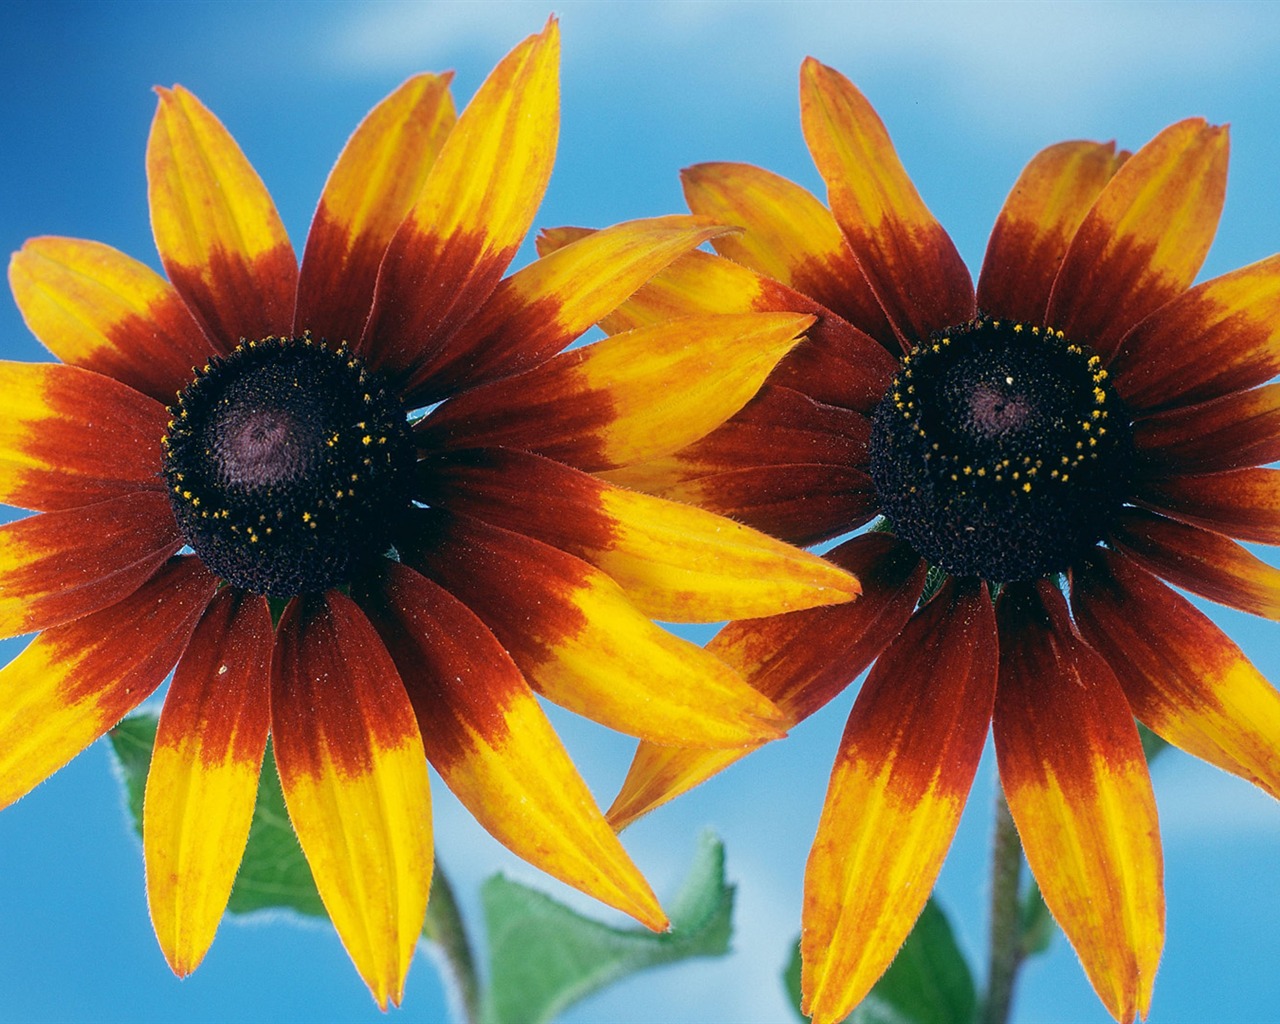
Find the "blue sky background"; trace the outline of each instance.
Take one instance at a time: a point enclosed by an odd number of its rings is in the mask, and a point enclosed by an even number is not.
[[[799,132],[796,72],[808,53],[846,72],[876,104],[921,192],[976,270],[991,223],[1018,171],[1039,147],[1068,138],[1112,139],[1134,149],[1171,121],[1194,114],[1232,123],[1233,158],[1226,212],[1204,276],[1221,273],[1279,250],[1280,9],[1266,4],[650,3],[557,3],[564,39],[562,129],[557,167],[537,225],[604,223],[684,210],[675,171],[698,160],[746,160],[780,172],[822,193]],[[7,3],[0,10],[0,246],[11,251],[33,234],[63,234],[105,241],[158,267],[147,216],[143,155],[157,84],[184,83],[221,117],[265,179],[299,248],[329,167],[362,114],[413,71],[456,69],[455,94],[464,103],[503,53],[546,20],[546,3]],[[286,918],[226,921],[203,967],[182,983],[169,974],[147,922],[140,845],[130,829],[105,745],[99,743],[0,817],[0,1020],[381,1020],[332,931]],[[705,825],[723,835],[740,897],[733,956],[645,975],[571,1011],[568,1021],[789,1021],[778,977],[798,930],[803,867],[851,692],[790,736],[628,831],[627,845],[662,897],[671,898]],[[1151,1021],[1274,1020],[1280,988],[1280,806],[1245,784],[1174,751],[1153,769],[1165,843],[1169,929]],[[966,949],[977,959],[986,946],[986,866],[995,778],[987,758],[938,889]],[[477,927],[479,882],[497,869],[595,910],[505,853],[435,784],[438,852]],[[1021,1021],[1106,1021],[1065,940],[1023,973],[1014,1015]],[[624,773],[632,742],[560,713],[555,720],[602,802],[609,801]],[[1277,626],[1216,609],[1214,614],[1272,679],[1280,679]],[[401,1021],[446,1020],[446,998],[430,955],[411,970]],[[31,360],[45,357],[9,301],[0,304],[0,357]],[[0,661],[21,648],[0,643]]]

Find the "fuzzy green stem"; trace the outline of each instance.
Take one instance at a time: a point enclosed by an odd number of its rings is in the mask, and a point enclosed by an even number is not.
[[[438,861],[435,866],[423,935],[439,946],[449,967],[460,996],[466,1024],[477,1024],[480,1018],[480,988],[473,955],[462,917],[451,886]]]
[[[1023,857],[1020,841],[1003,792],[998,792],[992,859],[991,923],[987,990],[982,1009],[982,1024],[1006,1024],[1009,1018],[1017,973],[1025,955],[1022,939],[1019,895],[1021,870]]]

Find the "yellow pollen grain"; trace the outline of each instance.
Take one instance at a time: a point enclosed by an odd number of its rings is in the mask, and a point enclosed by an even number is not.
[[[362,444],[367,446],[373,443],[373,438],[367,434],[362,437]]]
[[[1032,489],[1032,485],[1031,482],[1025,482],[1022,487],[1022,490],[1029,493]]]

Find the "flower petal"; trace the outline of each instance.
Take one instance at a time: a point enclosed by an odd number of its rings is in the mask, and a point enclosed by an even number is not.
[[[1007,198],[991,234],[977,288],[978,308],[994,316],[1044,326],[1051,288],[1074,235],[1101,192],[1128,154],[1116,154],[1114,143],[1072,141],[1050,146],[1036,155],[1021,174]]]
[[[871,421],[859,413],[822,403],[790,388],[766,383],[752,400],[725,423],[700,440],[667,457],[622,467],[605,473],[607,479],[629,487],[700,506],[798,544],[811,544],[843,534],[870,518],[877,506],[865,468]]]
[[[645,463],[635,469],[605,474],[609,480],[656,493],[670,500],[700,506],[719,515],[737,519],[761,531],[799,545],[811,545],[847,533],[867,523],[879,513],[880,503],[868,474],[854,467],[819,464],[794,464],[768,465],[710,473],[682,480],[649,472],[656,463]]]
[[[21,654],[0,671],[0,807],[7,806],[56,771],[140,703],[163,681],[180,657],[203,610],[213,595],[216,580],[196,558],[182,557],[172,559],[144,585],[117,604],[38,634]]]
[[[335,590],[321,596],[296,599],[281,617],[272,668],[271,729],[286,806],[323,902],[348,953],[381,1009],[401,1001],[405,978],[424,920],[433,864],[429,788],[424,749],[413,711],[395,666],[374,629],[352,601]]]
[[[1003,591],[997,609],[1000,644],[1000,666],[993,727],[1001,781],[1029,863],[1048,906],[1073,945],[1099,997],[1117,1021],[1132,1022],[1136,1013],[1146,1018],[1164,938],[1163,870],[1155,801],[1143,751],[1128,703],[1105,659],[1084,643],[1072,628],[1064,599],[1055,584],[1041,580],[1036,586],[1012,584]]]
[[[377,273],[389,243],[420,194],[428,174],[457,119],[449,89],[452,73],[439,75],[421,74],[412,76],[372,110],[358,126],[329,175],[310,228],[299,278],[294,334],[310,329],[333,344],[346,341],[354,345],[361,338],[372,304]]]
[[[169,418],[165,406],[114,380],[73,366],[0,361],[0,393],[5,396],[7,408],[0,420],[0,502],[40,511],[72,508],[141,490],[163,490],[160,443]]]
[[[1222,473],[1164,477],[1144,482],[1135,500],[1139,504],[1188,523],[1244,540],[1270,544],[1280,544],[1280,470],[1263,468],[1246,468]]]
[[[505,377],[540,364],[563,349],[613,310],[659,270],[726,228],[699,218],[673,216],[625,223],[593,233],[546,256],[501,282],[481,311],[443,346],[418,363],[407,386],[413,405],[426,404],[483,381]]]
[[[894,330],[871,289],[831,212],[807,190],[773,173],[745,163],[704,163],[682,170],[681,179],[691,211],[746,230],[720,236],[712,242],[718,253],[811,297],[880,342],[889,352],[897,351],[898,343]]]
[[[1221,603],[1269,618],[1280,619],[1280,570],[1262,561],[1238,544],[1219,534],[1133,509],[1121,514],[1113,525],[1109,540],[1146,568],[1182,588]]]
[[[64,238],[47,237],[28,240],[10,260],[9,281],[27,326],[61,361],[111,377],[166,404],[192,380],[192,367],[204,365],[214,350],[172,285],[143,264],[101,243]]]
[[[1188,288],[1199,271],[1215,233],[1225,194],[1228,148],[1227,128],[1210,126],[1201,119],[1189,119],[1166,128],[1117,171],[1079,227],[1062,262],[1049,302],[1047,322],[1079,343],[1089,345],[1107,360],[1113,355],[1122,336],[1140,320]]]
[[[290,333],[297,282],[297,261],[284,228],[267,190],[228,131],[192,93],[177,85],[172,90],[157,88],[159,103],[148,142],[147,167],[152,224],[164,271],[212,340],[229,350],[242,340]]]
[[[1122,686],[1135,715],[1153,731],[1181,749],[1248,780],[1280,799],[1280,695],[1224,633],[1187,601],[1124,556],[1103,552],[1096,562],[1073,573],[1072,608],[1083,637],[1106,658]]]
[[[441,505],[551,545],[591,563],[617,581],[640,611],[660,621],[693,622],[756,616],[848,601],[860,592],[856,580],[824,560],[704,510],[617,487],[551,460],[509,449],[477,449],[422,463],[422,477],[428,483],[418,496],[427,506]]]
[[[1154,408],[1176,402],[1179,406],[1220,397],[1266,382],[1280,372],[1280,256],[1275,256],[1206,282],[1181,295],[1143,321],[1125,340],[1110,367],[1122,398],[1138,409]]]
[[[266,601],[226,587],[210,603],[178,665],[161,714],[145,790],[143,835],[149,909],[159,943],[172,970],[184,977],[198,966],[211,944],[226,905],[247,842],[269,724],[269,670],[274,633]]]
[[[778,737],[778,711],[714,656],[658,627],[634,608],[614,581],[584,561],[535,540],[465,517],[434,509],[421,515],[412,548],[402,552],[407,562],[438,582],[477,614],[509,652],[533,688],[557,703],[613,729],[662,743],[709,746],[736,746]]]
[[[373,308],[358,350],[374,368],[398,374],[410,371],[485,304],[529,229],[548,182],[555,153],[559,122],[559,31],[553,18],[539,35],[528,37],[501,61],[479,89],[446,140],[411,211],[391,241],[379,275]]]
[[[656,899],[608,825],[515,663],[480,619],[447,591],[404,566],[389,562],[384,582],[362,602],[400,671],[417,716],[428,758],[454,793],[491,834],[518,855],[546,872],[661,931],[668,923]]]
[[[688,317],[616,335],[591,345],[565,352],[525,373],[479,387],[442,404],[423,420],[417,434],[420,448],[514,447],[540,453],[591,472],[666,455],[707,434],[750,400],[781,357],[790,349],[813,318],[791,314],[741,314]]]
[[[115,604],[147,581],[183,544],[164,494],[145,490],[79,508],[45,513],[0,526],[0,636],[7,637],[48,628]]]
[[[765,618],[731,622],[713,638],[706,648],[741,673],[751,685],[777,703],[790,725],[802,721],[839,693],[871,663],[906,624],[923,589],[926,566],[911,549],[888,534],[877,532],[861,535],[828,552],[828,559],[852,572],[863,582],[863,595],[854,603]],[[662,746],[642,741],[620,791],[608,813],[610,822],[618,829],[708,779],[755,748],[716,750]]]
[[[974,294],[969,273],[949,236],[925,206],[899,159],[881,120],[865,98],[844,75],[808,57],[801,70],[801,115],[804,134],[814,161],[828,188],[830,206],[870,286],[907,347],[940,329],[966,321],[974,315]]]
[[[1280,383],[1234,393],[1195,405],[1178,407],[1138,419],[1134,425],[1134,440],[1144,459],[1159,464],[1175,473],[1208,473],[1266,464],[1280,459]]]
[[[995,622],[985,585],[951,580],[915,615],[872,668],[851,713],[836,761],[806,873],[802,939],[803,1011],[824,1024],[843,1019],[867,993],[892,961],[926,902],[956,828],[981,755],[990,720],[996,681]]]
[[[748,268],[721,257],[695,250],[680,257],[632,296],[617,311],[602,319],[600,325],[610,334],[658,323],[677,317],[709,313],[784,312],[809,313],[818,317],[805,337],[776,367],[770,379],[828,404],[870,413],[880,400],[897,367],[897,361],[884,346],[818,302]],[[553,250],[558,245],[592,232],[585,229],[551,229],[539,235],[539,251]]]

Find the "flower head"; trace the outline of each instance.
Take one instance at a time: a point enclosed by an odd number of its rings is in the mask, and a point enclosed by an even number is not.
[[[872,107],[842,75],[810,59],[802,68],[802,116],[807,142],[829,192],[830,208],[795,184],[752,166],[711,163],[684,172],[690,208],[745,230],[712,240],[720,256],[694,252],[676,261],[607,322],[615,329],[679,311],[797,309],[819,317],[804,343],[785,358],[756,398],[721,428],[675,455],[613,472],[613,480],[704,505],[796,542],[817,543],[878,523],[828,553],[864,582],[858,604],[730,623],[709,645],[798,722],[870,668],[840,746],[807,871],[802,944],[806,1009],[820,1022],[842,1019],[886,969],[926,901],[952,838],[991,726],[1003,788],[1039,886],[1107,1007],[1122,1022],[1147,1011],[1164,934],[1162,863],[1154,800],[1134,718],[1180,747],[1280,795],[1280,697],[1225,635],[1163,581],[1259,615],[1280,615],[1280,575],[1236,542],[1280,543],[1280,472],[1260,466],[1280,456],[1280,388],[1265,384],[1280,367],[1280,257],[1192,287],[1216,227],[1226,184],[1227,132],[1194,119],[1173,125],[1132,156],[1093,142],[1066,142],[1038,153],[1018,180],[996,223],[976,289],[953,244],[916,193]],[[677,751],[643,743],[610,817],[621,825],[733,763],[742,751]]]
[[[266,190],[225,128],[185,89],[162,90],[146,156],[153,227],[168,280],[106,245],[63,238],[35,238],[12,258],[10,282],[26,322],[62,364],[1,363],[0,499],[38,513],[0,529],[0,632],[39,634],[0,674],[0,806],[31,790],[173,675],[160,720],[144,805],[144,850],[151,913],[163,952],[180,975],[194,969],[212,943],[245,843],[269,732],[291,819],[335,927],[379,1004],[398,1000],[423,921],[433,863],[427,761],[494,836],[538,867],[658,929],[666,919],[541,712],[534,691],[606,724],[654,741],[738,745],[778,735],[777,709],[724,664],[649,620],[706,620],[849,600],[858,587],[842,570],[713,514],[618,488],[588,474],[679,450],[742,406],[808,323],[807,315],[692,317],[561,352],[655,272],[722,229],[700,217],[672,217],[620,225],[504,278],[549,180],[558,125],[558,33],[554,21],[504,59],[458,117],[444,76],[414,76],[372,111],[350,140],[325,186],[300,265]]]

